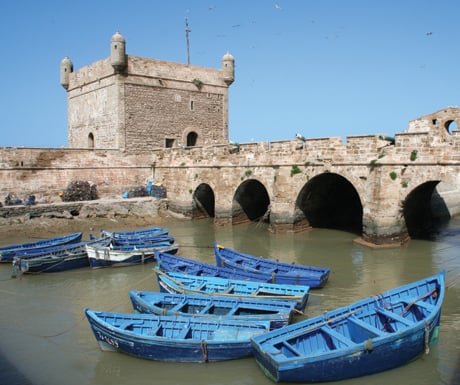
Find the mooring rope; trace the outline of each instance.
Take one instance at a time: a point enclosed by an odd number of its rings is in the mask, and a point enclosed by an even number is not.
[[[202,340],[201,342],[201,346],[203,357],[204,362],[208,362],[208,353],[206,340]]]

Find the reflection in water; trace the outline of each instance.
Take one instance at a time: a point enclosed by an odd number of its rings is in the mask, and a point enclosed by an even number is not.
[[[135,385],[167,384],[202,385],[207,383],[233,385],[251,384],[262,384],[266,382],[266,378],[252,358],[232,361],[210,363],[204,364],[160,362],[144,360],[115,353],[100,354],[92,383],[101,385],[130,384],[136,379]],[[239,376],[242,372],[245,376]]]
[[[254,384],[267,385],[272,383],[261,371],[253,359],[206,364],[188,364],[153,362],[115,353],[101,352],[84,316],[83,309],[87,307],[97,310],[132,312],[128,294],[129,290],[159,290],[151,265],[93,270],[87,268],[61,273],[26,276],[15,280],[11,279],[11,266],[0,264],[0,353],[35,385],[87,384],[112,385],[167,383],[171,385],[188,384],[213,385]],[[167,226],[180,245],[179,255],[214,264],[213,242],[252,254],[291,263],[329,267],[331,271],[330,280],[324,289],[312,290],[305,313],[297,319],[316,315],[326,311],[436,273],[446,268],[449,288],[444,302],[439,343],[430,348],[430,353],[401,368],[361,378],[340,382],[341,385],[361,384],[374,385],[397,383],[424,385],[442,384],[449,385],[460,384],[458,368],[460,356],[460,258],[458,251],[460,244],[460,220],[452,219],[434,241],[412,241],[405,247],[396,249],[372,250],[353,243],[355,235],[335,230],[317,229],[305,233],[271,234],[264,223],[252,223],[235,226],[214,226],[209,220],[185,221],[159,219],[154,225]]]

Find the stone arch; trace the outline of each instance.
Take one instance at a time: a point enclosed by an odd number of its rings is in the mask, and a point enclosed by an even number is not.
[[[353,232],[360,235],[362,234],[363,212],[362,204],[358,193],[353,184],[345,178],[338,174],[332,173],[323,173],[312,178],[302,188],[298,195],[295,208],[296,212],[295,216],[296,224],[303,221],[312,227],[339,229]]]
[[[442,220],[450,218],[449,210],[440,196],[436,188],[441,181],[438,180],[424,182],[412,190],[406,197],[402,205],[403,214],[409,236],[414,239],[430,239],[436,234],[436,230]]]
[[[211,218],[215,217],[215,195],[213,189],[206,183],[202,183],[198,185],[193,194],[192,211],[192,217],[196,219],[201,218]]]
[[[269,221],[270,199],[266,187],[259,181],[255,179],[248,179],[240,184],[234,194],[232,205],[232,223],[235,224],[251,221]]]

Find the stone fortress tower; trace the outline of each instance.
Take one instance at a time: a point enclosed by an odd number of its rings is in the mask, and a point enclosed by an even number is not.
[[[154,148],[183,147],[221,144],[228,142],[228,89],[234,80],[234,57],[228,53],[222,57],[222,69],[213,69],[127,55],[125,38],[118,32],[112,36],[110,57],[74,71],[72,61],[67,56],[61,61],[60,76],[61,85],[67,90],[68,110],[68,144],[70,148],[118,149],[132,153],[148,151]]]

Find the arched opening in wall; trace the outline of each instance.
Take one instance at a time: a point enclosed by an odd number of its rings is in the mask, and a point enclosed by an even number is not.
[[[346,179],[338,174],[330,173],[324,173],[313,178],[303,187],[298,196],[296,203],[296,211],[300,210],[304,215],[310,226],[320,228],[327,228],[347,231],[361,235],[362,233],[362,224],[363,210],[360,198],[354,186]]]
[[[212,189],[208,184],[202,183],[196,189],[193,195],[193,208],[192,217],[196,219],[201,218],[207,218],[215,216],[215,198],[214,193]]]
[[[94,135],[91,133],[89,133],[88,138],[88,148],[94,148]]]
[[[260,221],[269,222],[269,218],[270,198],[264,185],[258,181],[253,179],[251,179],[243,182],[236,191],[233,198],[232,213],[232,220],[233,224],[243,223],[250,221]]]
[[[187,147],[196,146],[198,138],[198,136],[196,132],[191,132],[187,135],[186,142]]]
[[[456,121],[454,120],[450,120],[445,123],[445,127],[448,133],[452,134],[454,131],[458,131],[458,125]]]
[[[440,228],[446,220],[450,219],[449,211],[444,201],[436,189],[439,181],[429,181],[417,187],[409,193],[403,203],[403,214],[409,236],[414,239],[433,239],[438,233]]]

